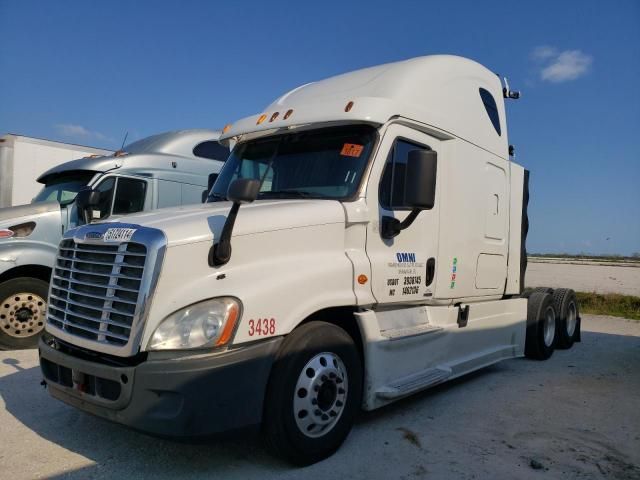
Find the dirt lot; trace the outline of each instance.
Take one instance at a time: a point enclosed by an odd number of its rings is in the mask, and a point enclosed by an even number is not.
[[[342,449],[330,459],[300,471],[267,456],[256,439],[189,445],[148,437],[75,410],[50,398],[41,386],[35,351],[0,352],[0,478],[13,480],[37,478],[200,478],[249,479],[295,478],[416,479],[640,479],[640,322],[608,317],[584,316],[583,342],[568,351],[557,351],[549,361],[510,360],[405,400],[380,411],[363,414]]]
[[[540,286],[572,288],[577,291],[604,293],[617,293],[627,295],[640,296],[640,266],[628,266],[588,264],[577,264],[565,262],[552,263],[529,260],[526,272],[525,285],[534,287]]]

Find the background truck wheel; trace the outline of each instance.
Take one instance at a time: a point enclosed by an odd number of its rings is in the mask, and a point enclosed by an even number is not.
[[[525,347],[525,355],[530,358],[540,360],[547,360],[552,354],[555,346],[557,329],[556,320],[556,314],[553,302],[553,296],[547,292],[539,291],[533,291],[528,299],[527,324]]]
[[[21,277],[5,281],[0,284],[0,348],[7,349],[16,349],[31,348],[37,346],[38,339],[44,327],[46,315],[46,301],[48,293],[48,284],[40,279],[25,277]]]
[[[354,417],[361,404],[362,384],[362,369],[358,352],[351,337],[342,329],[332,324],[316,321],[301,326],[287,336],[276,358],[269,382],[266,396],[263,426],[266,443],[271,452],[297,465],[308,465],[328,457],[338,449],[350,432]]]
[[[554,307],[557,315],[558,329],[557,348],[567,349],[571,347],[575,341],[579,341],[580,337],[580,321],[577,298],[574,291],[570,289],[555,289],[553,296]]]

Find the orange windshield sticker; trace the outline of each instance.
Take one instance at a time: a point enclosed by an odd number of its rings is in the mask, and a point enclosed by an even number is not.
[[[362,153],[364,147],[361,145],[355,144],[345,143],[340,153],[340,154],[344,156],[355,157],[359,157]]]

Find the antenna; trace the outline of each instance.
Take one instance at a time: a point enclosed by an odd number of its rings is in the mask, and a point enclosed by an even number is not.
[[[127,154],[127,152],[124,152],[123,148],[125,144],[126,140],[128,136],[128,130],[125,134],[121,147],[119,150],[115,151],[113,155],[116,157],[123,156]]]
[[[122,150],[125,144],[126,140],[128,136],[128,130],[125,134],[121,147],[119,150]]]

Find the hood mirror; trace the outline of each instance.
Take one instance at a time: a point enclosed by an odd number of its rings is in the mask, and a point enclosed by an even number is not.
[[[210,266],[221,266],[225,264],[230,260],[231,254],[231,237],[238,211],[241,205],[253,202],[258,196],[260,188],[260,181],[255,179],[237,179],[228,186],[227,197],[233,204],[224,225],[218,242],[211,247],[208,260]]]
[[[89,224],[93,219],[93,213],[95,209],[99,204],[100,198],[100,192],[89,187],[85,187],[79,191],[75,198],[76,205],[83,221],[85,224]]]

